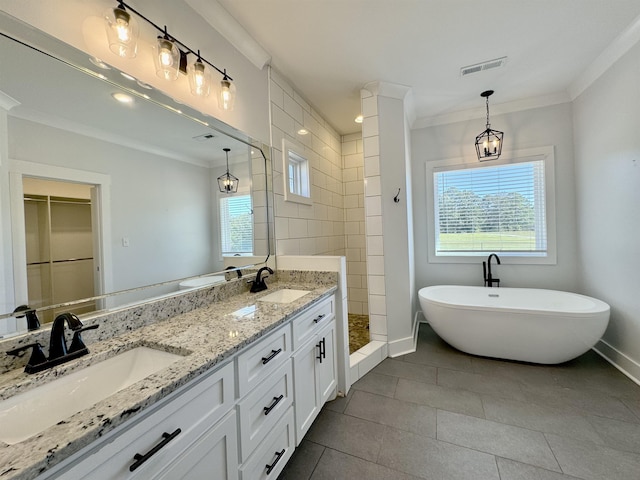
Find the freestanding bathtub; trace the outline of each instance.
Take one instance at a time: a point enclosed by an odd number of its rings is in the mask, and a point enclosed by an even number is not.
[[[597,299],[573,293],[549,290],[521,288],[493,288],[470,286],[444,286],[429,286],[419,290],[419,300],[425,317],[436,333],[451,346],[468,353],[483,356],[545,364],[561,363],[577,357],[589,350],[602,336],[608,324],[610,309],[609,305]]]

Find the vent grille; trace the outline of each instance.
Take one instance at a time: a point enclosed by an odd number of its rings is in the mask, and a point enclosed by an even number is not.
[[[467,66],[460,68],[460,76],[462,77],[476,73],[484,71],[501,67],[505,65],[507,58],[506,56],[500,58],[487,61],[480,63]]]
[[[204,142],[212,139],[216,137],[212,134],[210,133],[206,133],[208,134],[205,134],[193,137],[192,136],[193,140],[200,142]]]

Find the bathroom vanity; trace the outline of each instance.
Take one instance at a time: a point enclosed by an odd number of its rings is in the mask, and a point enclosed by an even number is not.
[[[276,478],[324,404],[337,394],[336,307],[337,273],[299,272],[297,276],[277,273],[278,280],[270,283],[268,290],[257,294],[249,294],[244,279],[217,286],[200,289],[131,309],[127,314],[139,317],[155,310],[160,318],[192,301],[201,307],[123,332],[118,330],[111,336],[108,316],[97,316],[90,321],[102,325],[86,339],[91,353],[84,357],[39,374],[29,376],[16,369],[0,374],[0,400],[29,391],[138,347],[175,355],[166,367],[21,441],[12,444],[0,443],[0,478],[22,479],[205,478],[228,479],[257,479]]]

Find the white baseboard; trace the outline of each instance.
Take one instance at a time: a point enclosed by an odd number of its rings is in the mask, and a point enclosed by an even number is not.
[[[415,352],[417,348],[417,342],[418,332],[419,326],[421,322],[415,321],[413,327],[413,332],[411,336],[401,339],[393,341],[388,343],[388,347],[389,357],[393,358]]]
[[[640,385],[640,364],[625,354],[601,339],[592,349],[637,384]]]

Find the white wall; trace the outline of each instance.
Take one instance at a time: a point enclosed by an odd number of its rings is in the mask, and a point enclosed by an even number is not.
[[[573,149],[572,108],[569,103],[491,117],[492,127],[505,132],[504,150],[515,150],[552,145],[555,149],[557,256],[557,265],[502,265],[497,267],[496,274],[501,280],[502,286],[545,288],[578,292],[578,262]],[[428,263],[427,236],[431,226],[427,224],[426,208],[432,208],[432,199],[426,199],[426,162],[431,161],[469,156],[476,156],[474,145],[475,137],[484,127],[483,118],[468,121],[429,127],[412,131],[412,162],[413,180],[415,260],[416,270],[416,288],[438,284],[483,285],[482,258],[472,264],[458,264]]]
[[[211,178],[208,169],[109,143],[9,116],[8,155],[10,159],[60,166],[111,175],[111,236],[113,288],[119,290],[223,269],[222,263],[217,260],[218,242],[217,234],[212,240],[212,218]],[[123,247],[122,237],[129,238],[129,247]]]
[[[578,230],[580,262],[580,288],[586,294],[602,299],[611,305],[611,314],[609,327],[604,336],[605,345],[598,346],[610,358],[640,380],[640,133],[640,43],[635,46],[574,101],[574,123]]]
[[[276,246],[276,255],[345,255],[343,178],[340,137],[330,125],[302,98],[288,81],[272,69],[270,83],[273,181]],[[311,178],[312,205],[308,205],[284,201],[283,165],[282,158],[283,138],[296,143],[302,147],[312,167]],[[299,133],[302,128],[308,132],[303,135]]]
[[[365,218],[364,207],[364,163],[362,133],[356,133],[342,136],[342,156],[344,191],[344,206],[347,268],[348,302],[349,314],[368,314],[368,290],[367,286]]]

